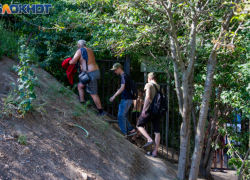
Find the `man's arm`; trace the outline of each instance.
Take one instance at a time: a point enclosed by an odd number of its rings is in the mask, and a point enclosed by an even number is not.
[[[124,90],[125,86],[125,84],[121,84],[120,90],[119,88],[118,91],[110,98],[110,102],[114,102],[113,101],[115,98],[117,96]]]
[[[81,53],[80,49],[78,49],[75,54],[72,60],[69,61],[70,66],[71,65],[76,64],[76,63],[80,58],[81,57]]]
[[[147,110],[145,110],[149,103],[150,99],[150,89],[146,89],[146,95],[143,107],[142,114],[141,114],[144,118],[146,115],[145,116],[146,111]]]

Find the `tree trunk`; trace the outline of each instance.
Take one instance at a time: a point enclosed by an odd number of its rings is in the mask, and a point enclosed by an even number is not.
[[[208,163],[205,169],[203,170],[206,172],[202,173],[206,178],[212,177],[211,176],[211,172],[210,174],[212,163],[213,163],[213,159],[215,151],[215,147],[214,147],[210,150]]]
[[[190,109],[189,117],[188,130],[189,130],[188,135],[188,145],[187,154],[186,169],[186,173],[188,177],[188,171],[190,167],[190,144],[191,128],[191,120],[192,104],[194,103],[192,103],[194,88],[193,86],[194,82],[194,68],[193,68],[189,77],[188,89],[189,101],[189,106],[188,106]]]
[[[209,163],[209,158],[212,146],[212,137],[214,136],[216,125],[218,118],[218,113],[220,100],[220,96],[222,91],[222,87],[220,85],[217,92],[217,98],[216,96],[217,101],[214,107],[214,112],[212,120],[210,127],[209,137],[208,137],[206,146],[205,155],[202,161],[201,167],[202,171],[204,174],[205,175],[206,175],[205,171],[204,171]]]
[[[189,58],[188,56],[189,63],[188,67],[184,69],[182,69],[182,79],[183,99],[182,116],[183,122],[181,127],[180,138],[181,138],[180,153],[178,167],[178,171],[177,178],[181,179],[185,179],[185,174],[187,173],[186,168],[189,164],[189,155],[190,133],[190,124],[191,112],[191,108],[193,97],[193,83],[195,55],[196,43],[196,30],[198,19],[197,15],[192,14],[193,18],[190,35],[190,40],[189,44],[190,48]],[[176,36],[174,40],[176,41],[175,44],[179,44]],[[177,57],[181,57],[180,55]]]
[[[193,121],[194,131],[195,137],[197,133],[197,131],[196,133],[197,129],[197,123],[195,111],[193,103],[192,104],[191,108],[192,112],[192,117]]]
[[[211,167],[213,162],[213,158],[215,151],[215,146],[210,150],[208,162],[206,167],[205,170],[205,174],[202,174],[207,178],[212,177],[210,171],[211,171]],[[220,136],[220,133],[216,133],[218,134],[215,141],[215,143],[216,145],[218,141]]]
[[[197,179],[202,150],[203,146],[203,142],[205,133],[204,133],[206,118],[207,120],[207,112],[210,98],[212,86],[213,77],[215,68],[217,62],[216,57],[216,50],[217,46],[215,46],[209,58],[207,68],[207,75],[205,84],[204,93],[202,98],[202,102],[199,117],[199,121],[197,127],[197,134],[195,138],[195,147],[192,159],[192,163],[189,178],[190,180],[192,179],[193,180]]]
[[[235,0],[235,2],[231,5],[235,7],[231,7],[229,12],[223,17],[227,18],[223,21],[219,37],[220,41],[215,44],[211,53],[208,60],[207,71],[207,75],[204,89],[204,93],[203,95],[201,108],[199,116],[199,121],[197,127],[197,134],[195,140],[195,147],[194,152],[192,158],[192,163],[189,178],[190,180],[194,180],[198,178],[199,167],[201,156],[203,144],[204,135],[205,123],[207,116],[208,107],[211,93],[212,84],[215,67],[217,62],[216,57],[217,50],[220,46],[220,42],[222,43],[224,42],[225,38],[226,32],[228,29],[231,20],[234,15],[234,11],[236,6],[240,1],[241,0]]]
[[[189,128],[188,124],[190,111],[188,108],[189,103],[188,102],[189,97],[188,94],[188,77],[184,75],[186,71],[182,72],[183,73],[184,73],[182,77],[182,88],[184,89],[181,89],[181,85],[179,73],[179,65],[176,60],[177,60],[176,46],[173,35],[170,35],[170,44],[171,52],[173,60],[174,70],[175,85],[178,99],[179,106],[179,110],[182,117],[183,123],[181,124],[180,137],[180,143],[181,143],[180,147],[180,151],[178,169],[178,173],[177,177],[180,179],[185,179],[185,171],[187,158],[188,140],[188,132],[189,132],[188,128]]]
[[[191,110],[189,104],[190,104],[189,100],[188,83],[188,79],[185,75],[185,73],[184,72],[182,81],[183,87],[183,111],[182,116],[183,122],[181,126],[180,139],[181,144],[180,147],[180,153],[178,167],[178,173],[177,177],[180,179],[185,179],[186,166],[187,162],[188,154],[189,141],[190,131],[189,127],[190,122]]]

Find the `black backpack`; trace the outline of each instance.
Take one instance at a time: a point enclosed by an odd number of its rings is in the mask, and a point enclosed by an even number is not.
[[[130,92],[133,99],[137,99],[138,97],[138,93],[137,84],[132,80],[128,74],[125,74],[129,77],[130,83],[130,90],[131,88]]]
[[[161,94],[163,93],[157,89],[156,85],[152,83],[157,91],[157,92],[152,101],[149,108],[151,113],[155,115],[159,115],[160,116],[165,115],[163,114],[167,112],[167,103],[165,95]]]

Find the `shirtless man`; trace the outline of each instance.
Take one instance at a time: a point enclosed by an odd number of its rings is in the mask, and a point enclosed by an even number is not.
[[[80,100],[80,102],[84,104],[85,103],[84,98],[84,89],[86,85],[86,90],[91,96],[99,112],[98,116],[102,116],[106,114],[104,112],[102,109],[101,102],[99,97],[97,94],[98,91],[97,86],[97,80],[100,79],[100,71],[98,65],[96,64],[95,57],[93,52],[91,48],[86,47],[86,41],[84,40],[80,40],[76,43],[78,43],[78,49],[75,54],[72,60],[69,61],[69,65],[76,64],[78,60],[81,66],[81,71],[84,71],[88,73],[90,77],[91,81],[90,82],[86,84],[82,84],[80,81],[78,84],[78,88]],[[86,62],[87,60],[88,69],[88,71],[86,67]]]

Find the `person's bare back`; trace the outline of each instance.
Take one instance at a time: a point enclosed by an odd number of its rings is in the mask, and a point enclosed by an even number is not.
[[[84,59],[83,58],[81,54],[81,50],[80,49],[76,50],[79,51],[76,53],[80,53],[79,64],[80,62],[82,70],[86,72],[91,72],[97,70],[99,70],[99,68],[97,64],[96,63],[94,54],[92,50],[92,49],[85,47],[88,55],[88,62],[87,60],[88,67],[88,71],[87,71],[86,64],[86,60]]]
[[[136,111],[140,112],[141,110],[142,105],[143,103],[143,99],[140,97],[137,98],[137,99],[133,101],[133,106],[134,104],[133,109],[132,111]]]

